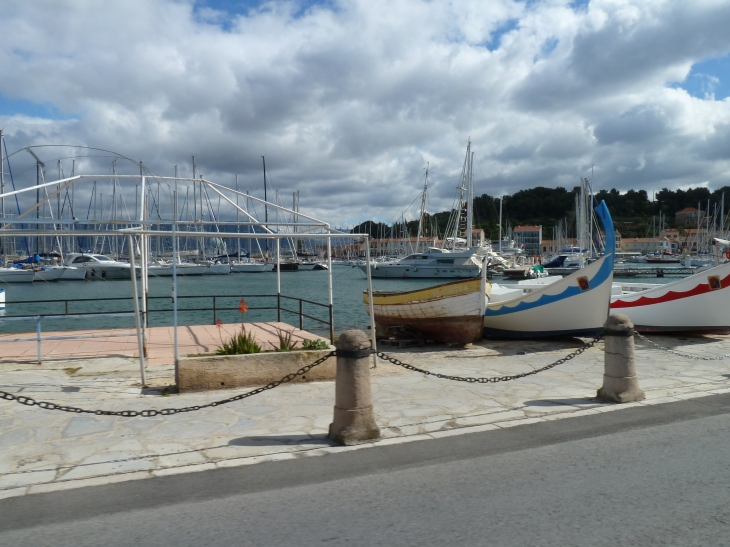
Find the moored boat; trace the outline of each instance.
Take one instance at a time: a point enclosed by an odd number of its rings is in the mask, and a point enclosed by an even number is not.
[[[400,292],[373,291],[373,306],[377,333],[384,334],[389,327],[406,326],[423,334],[425,338],[445,343],[466,344],[481,338],[482,320],[491,287],[486,281],[486,267],[481,278],[456,281],[422,289]],[[363,300],[369,315],[370,311],[368,292],[364,291]]]
[[[82,268],[86,271],[86,278],[94,280],[126,279],[130,279],[131,265],[128,263],[116,261],[104,255],[98,254],[70,253],[65,256],[64,265]],[[137,275],[139,275],[139,264],[136,268]]]
[[[255,273],[270,272],[274,270],[274,264],[261,261],[235,261],[231,263],[231,273]]]
[[[454,252],[444,249],[430,248],[423,252],[410,255],[398,261],[371,265],[371,277],[377,278],[478,278],[481,270],[481,260],[475,254],[479,248],[474,247],[468,250]],[[359,265],[360,269],[365,273],[367,265]]]
[[[667,332],[695,334],[730,334],[730,263],[726,263],[667,284],[650,284],[614,283],[610,307],[610,314],[625,314],[630,318],[637,332]]]
[[[0,283],[9,283],[32,282],[36,273],[31,270],[26,270],[19,268],[8,268],[0,267]]]
[[[606,236],[605,254],[589,265],[564,278],[555,280],[548,278],[532,280],[529,290],[519,286],[494,286],[490,300],[485,310],[483,335],[505,338],[531,338],[555,336],[594,336],[601,333],[607,316],[611,291],[615,246],[615,239],[613,223],[604,201],[595,209],[603,225]]]

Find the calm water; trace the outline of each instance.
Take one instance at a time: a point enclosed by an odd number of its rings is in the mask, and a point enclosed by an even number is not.
[[[212,324],[216,317],[227,323],[240,321],[241,315],[237,310],[223,311],[221,307],[237,307],[240,298],[245,297],[249,310],[244,317],[247,322],[276,321],[276,273],[261,273],[257,274],[233,274],[226,276],[204,276],[180,277],[178,283],[178,296],[196,296],[201,298],[179,298],[178,308],[197,308],[197,311],[180,311],[178,317],[179,325]],[[5,284],[7,305],[4,311],[0,310],[0,316],[63,313],[65,307],[63,299],[90,299],[86,302],[69,302],[68,313],[130,311],[132,302],[107,300],[116,297],[131,298],[131,282],[121,280],[109,281],[66,281]],[[365,330],[370,323],[361,298],[367,286],[365,275],[359,269],[346,266],[334,266],[333,272],[334,323],[336,333],[353,328]],[[328,302],[326,271],[305,271],[301,272],[281,272],[282,295],[296,297],[324,304]],[[43,330],[72,330],[76,329],[134,327],[133,317],[65,318],[44,318]],[[171,309],[171,278],[150,278],[150,297],[166,297],[150,300],[150,309]],[[382,290],[411,290],[438,284],[444,280],[388,279],[373,279],[374,288]],[[36,330],[34,321],[0,321],[0,332],[27,332]],[[159,312],[149,314],[149,325],[172,325],[172,312]],[[328,334],[328,326],[305,317],[303,329],[321,334]],[[328,309],[305,303],[303,309],[305,314],[327,320]],[[628,282],[667,283],[676,280],[676,275],[659,279],[652,277],[637,277],[624,280]],[[282,320],[298,327],[300,322],[297,316],[282,311]],[[282,307],[298,311],[299,302],[282,299]],[[212,311],[212,298],[205,295],[231,295],[227,298],[216,298],[217,312]],[[18,301],[34,301],[30,304],[12,304]],[[510,283],[499,278],[494,278],[496,283]],[[273,306],[274,309],[253,309]],[[266,298],[255,295],[273,295]]]

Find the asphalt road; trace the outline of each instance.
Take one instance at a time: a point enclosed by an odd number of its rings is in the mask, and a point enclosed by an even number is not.
[[[320,545],[372,545],[607,546],[730,545],[730,394],[468,435],[361,450],[332,455],[15,498],[0,501],[0,546],[114,546],[167,545],[173,546],[244,545],[281,546]]]

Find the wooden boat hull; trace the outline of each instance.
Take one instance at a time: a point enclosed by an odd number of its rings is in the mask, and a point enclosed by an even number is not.
[[[638,332],[666,332],[696,334],[730,334],[730,263],[726,263],[665,285],[661,285],[639,292],[612,297],[610,313],[628,315]]]
[[[479,278],[462,281],[458,281],[418,290],[402,292],[373,292],[373,306],[377,332],[384,334],[389,326],[406,326],[419,331],[428,339],[446,343],[463,344],[470,343],[481,338],[482,316],[488,292],[488,284]],[[366,291],[363,300],[369,314],[369,299]]]

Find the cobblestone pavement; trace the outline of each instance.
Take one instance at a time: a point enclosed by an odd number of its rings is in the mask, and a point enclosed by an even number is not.
[[[337,447],[326,439],[334,404],[334,382],[287,384],[242,401],[191,413],[149,418],[126,418],[79,415],[30,407],[0,399],[0,498],[38,492],[338,452],[394,443],[453,435],[620,409],[638,405],[650,405],[730,391],[730,359],[717,361],[689,360],[654,349],[637,340],[637,367],[640,386],[646,393],[646,401],[621,405],[599,403],[594,397],[603,380],[603,342],[557,368],[518,380],[494,384],[470,384],[437,379],[381,362],[373,372],[374,411],[384,439],[355,447]],[[62,404],[102,410],[136,410],[191,406],[249,391],[242,389],[165,396],[165,388],[173,383],[173,367],[165,365],[148,368],[149,388],[142,389],[138,382],[138,364],[134,359],[115,357],[58,361],[41,365],[0,363],[0,390]],[[434,346],[406,351],[388,351],[401,360],[432,371],[465,376],[498,376],[533,370],[559,359],[583,344],[579,339],[556,341],[487,341],[462,349]],[[667,338],[657,336],[652,338],[666,346],[700,356],[718,356],[730,353],[730,337]]]

